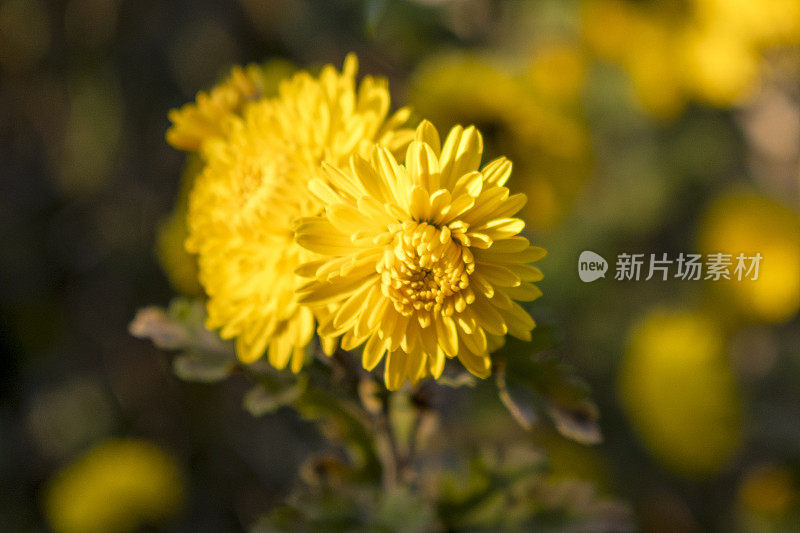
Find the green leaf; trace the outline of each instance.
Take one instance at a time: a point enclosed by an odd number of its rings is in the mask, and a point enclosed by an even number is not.
[[[220,381],[227,378],[236,367],[234,361],[226,358],[221,358],[213,354],[211,355],[200,352],[186,352],[175,357],[173,361],[173,372],[180,378],[186,381],[209,383]]]
[[[277,387],[273,390],[269,390],[262,384],[256,385],[247,392],[243,399],[243,405],[246,410],[256,417],[262,416],[268,413],[275,412],[279,407],[290,405],[298,399],[305,389],[305,380],[298,379],[293,383],[283,387]]]
[[[355,468],[367,479],[374,481],[380,477],[380,463],[376,454],[371,420],[361,406],[337,392],[325,390],[310,383],[306,390],[296,401],[293,406],[303,418],[315,421],[327,438],[343,447],[346,451]]]
[[[515,385],[508,385],[504,372],[500,371],[495,373],[499,396],[501,401],[515,419],[524,429],[529,430],[539,421],[539,417],[537,413],[538,408],[532,394],[532,392],[523,387]]]
[[[421,494],[404,487],[399,487],[389,492],[382,494],[378,502],[375,519],[375,529],[380,531],[417,532],[430,531],[434,522],[434,514],[428,503]]]
[[[167,309],[151,306],[139,310],[129,326],[130,333],[139,338],[150,339],[157,347],[167,350],[177,350],[182,352],[173,359],[173,372],[183,380],[206,383],[215,382],[227,378],[236,367],[238,363],[234,353],[232,343],[221,340],[216,332],[208,330],[205,326],[206,313],[202,301],[185,297],[179,297],[172,300]]]
[[[597,444],[603,440],[598,424],[599,411],[590,398],[590,390],[587,384],[576,375],[571,367],[553,353],[534,353],[526,343],[511,340],[506,347],[495,355],[495,375],[500,399],[517,421],[526,429],[530,429],[537,421],[536,413],[544,413],[563,436],[585,444]]]

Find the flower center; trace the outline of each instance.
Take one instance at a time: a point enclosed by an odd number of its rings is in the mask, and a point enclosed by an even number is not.
[[[415,311],[441,311],[443,307],[452,308],[446,304],[453,296],[469,287],[469,276],[476,268],[471,252],[451,238],[450,228],[439,228],[424,222],[405,222],[395,233],[393,241],[387,246],[384,257],[377,267],[382,279],[382,293],[391,299],[396,310],[407,317]]]

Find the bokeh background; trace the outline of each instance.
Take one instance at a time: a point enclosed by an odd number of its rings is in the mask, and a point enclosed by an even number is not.
[[[471,443],[477,449],[531,448],[546,454],[548,476],[585,480],[604,496],[629,503],[639,528],[648,531],[796,531],[800,526],[800,68],[800,4],[795,0],[687,0],[672,2],[611,0],[259,1],[1,0],[0,16],[0,531],[127,531],[234,531],[246,529],[286,497],[305,458],[327,446],[317,428],[286,408],[257,419],[240,407],[248,382],[240,376],[215,385],[190,384],[174,378],[167,355],[127,332],[136,309],[198,291],[191,258],[181,252],[184,155],[166,145],[167,114],[228,73],[231,65],[270,61],[277,72],[341,62],[349,51],[358,53],[362,72],[388,76],[395,106],[408,104],[443,130],[455,123],[475,123],[485,135],[488,156],[507,155],[516,165],[511,187],[530,196],[524,213],[534,242],[546,247],[544,296],[531,308],[541,330],[554,339],[555,350],[590,384],[601,414],[603,444],[582,447],[543,426],[524,432],[490,395],[455,395],[442,430],[445,442]],[[577,256],[590,249],[613,261],[618,253],[761,253],[764,258],[758,282],[616,281],[610,276],[586,285],[577,277]]]

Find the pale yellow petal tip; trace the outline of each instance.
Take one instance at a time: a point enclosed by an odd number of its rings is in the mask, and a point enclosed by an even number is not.
[[[256,362],[263,356],[265,349],[263,348],[259,351],[255,349],[256,347],[244,340],[242,336],[236,337],[236,339],[234,344],[236,357],[242,363],[247,365]]]
[[[324,354],[328,356],[332,356],[335,352],[338,347],[338,338],[329,336],[329,337],[322,336],[320,339],[321,346]]]
[[[441,150],[441,143],[439,134],[436,128],[430,121],[423,119],[416,128],[415,133],[415,141],[425,143],[430,146],[436,156],[439,157]]]
[[[250,364],[255,362],[260,358],[262,354],[255,354],[247,348],[241,349],[237,345],[236,354],[239,361],[244,364]]]
[[[349,52],[345,58],[342,71],[343,76],[347,77],[354,78],[358,71],[359,64],[357,56],[354,52]]]
[[[306,346],[296,346],[293,351],[291,359],[291,370],[294,374],[298,374],[302,369],[304,365],[306,358]]]
[[[464,129],[463,135],[468,139],[476,143],[476,149],[479,153],[483,153],[483,138],[481,133],[479,129],[474,124],[470,124],[467,128]]]

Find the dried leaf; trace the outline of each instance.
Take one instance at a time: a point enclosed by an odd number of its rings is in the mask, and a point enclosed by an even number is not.
[[[129,325],[129,333],[138,338],[149,339],[159,348],[167,350],[187,349],[191,341],[191,336],[185,326],[174,321],[162,307],[151,306],[139,310]]]
[[[570,408],[554,404],[550,405],[548,412],[552,419],[557,430],[564,436],[583,444],[592,445],[601,443],[603,439],[600,429],[597,423],[599,416],[599,412],[596,406],[592,402],[586,401],[583,405],[577,408]]]

